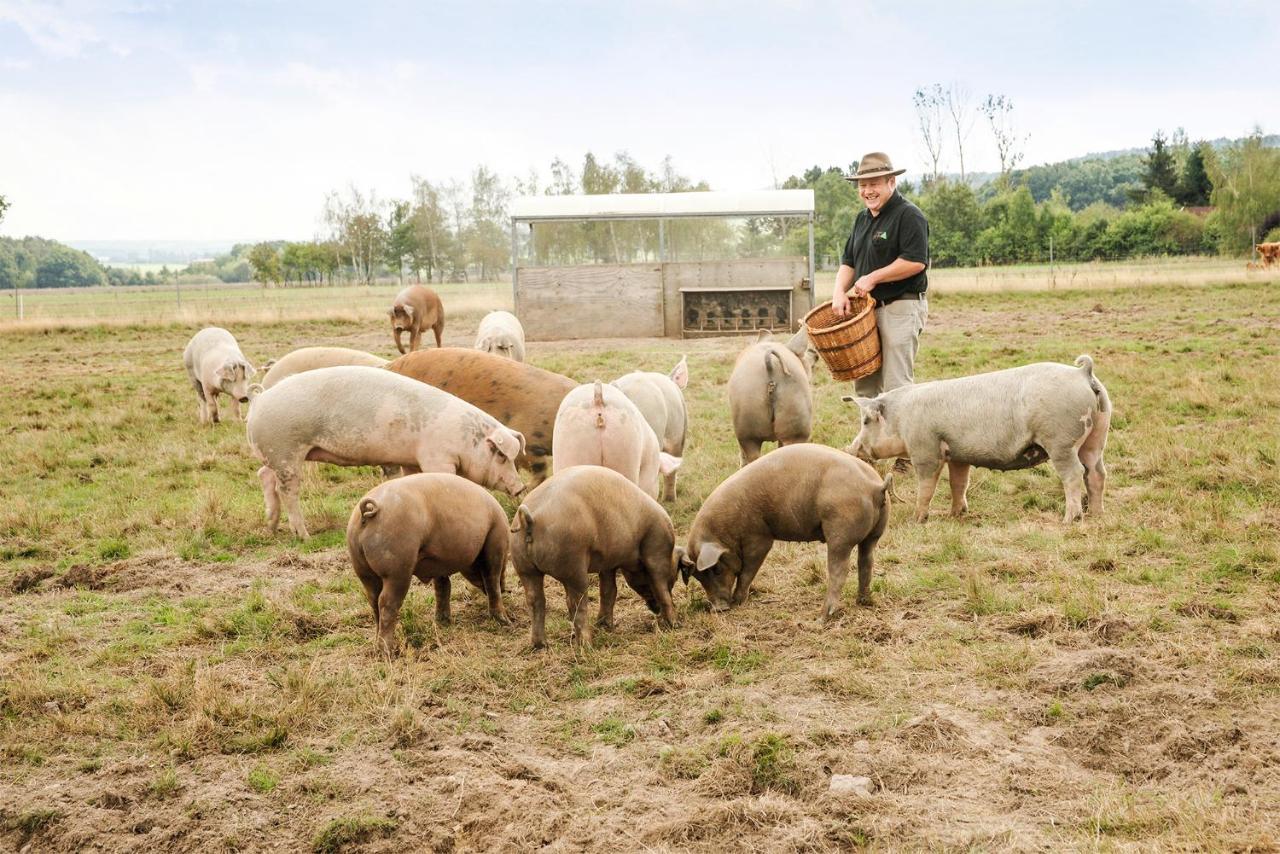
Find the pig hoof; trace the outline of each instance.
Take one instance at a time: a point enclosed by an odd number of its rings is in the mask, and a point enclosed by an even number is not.
[[[594,624],[599,628],[610,631],[614,631],[615,625],[612,620],[604,618],[598,618]]]
[[[857,599],[857,605],[869,607],[873,604],[872,596],[868,595],[860,595]]]
[[[495,612],[492,616],[500,624],[508,626],[513,625],[513,620],[504,610],[499,612]]]

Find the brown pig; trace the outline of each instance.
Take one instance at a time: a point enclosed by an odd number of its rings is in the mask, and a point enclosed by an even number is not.
[[[364,587],[375,618],[375,633],[381,651],[390,658],[399,651],[396,629],[401,606],[414,576],[434,585],[436,622],[446,624],[451,621],[450,595],[452,574],[458,572],[487,596],[490,616],[503,623],[510,622],[501,599],[501,581],[507,560],[509,536],[506,515],[496,500],[483,488],[454,474],[424,473],[399,478],[377,486],[357,502],[347,525],[347,548],[356,573]]]
[[[522,584],[531,615],[533,648],[545,646],[545,575],[550,575],[564,584],[575,642],[590,645],[586,594],[590,574],[600,576],[600,601],[597,625],[612,629],[617,570],[667,627],[675,624],[675,612],[671,592],[676,579],[675,534],[670,518],[657,501],[619,473],[599,466],[583,465],[564,470],[534,489],[518,508],[510,528],[512,562]]]
[[[407,376],[448,392],[477,407],[524,436],[528,444],[516,463],[532,472],[535,485],[548,476],[554,426],[561,401],[578,384],[565,376],[478,350],[458,348],[421,350],[399,358],[386,366],[388,370]]]
[[[687,584],[690,574],[705,587],[712,610],[721,611],[746,602],[753,579],[776,540],[796,542],[827,542],[828,588],[821,619],[828,620],[839,610],[840,597],[855,546],[858,553],[858,603],[869,604],[874,549],[889,520],[888,489],[892,476],[882,482],[871,465],[827,446],[806,443],[785,446],[748,464],[720,484],[703,503],[692,524],[686,548],[680,551],[680,570]]]
[[[435,337],[437,348],[442,347],[442,333],[444,325],[444,315],[441,301],[436,291],[421,285],[412,285],[403,289],[397,294],[389,311],[393,336],[397,350],[403,355],[406,351],[402,343],[402,335],[405,330],[410,333],[409,352],[419,350],[423,330],[431,328]]]

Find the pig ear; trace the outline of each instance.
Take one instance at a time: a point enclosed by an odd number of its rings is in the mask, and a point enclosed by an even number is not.
[[[880,404],[873,398],[858,397],[850,395],[846,395],[841,398],[842,401],[855,403],[861,410],[871,412],[876,412],[880,411]]]
[[[394,305],[392,308],[388,309],[387,313],[390,318],[394,318],[396,311]]]
[[[700,572],[704,572],[716,565],[719,559],[727,550],[722,546],[716,543],[710,542],[705,542],[701,547],[698,554],[696,565],[696,569]]]
[[[682,458],[676,457],[665,452],[659,452],[660,462],[659,468],[662,475],[668,475],[677,471],[682,463]]]
[[[518,431],[507,429],[518,440],[519,450],[517,453],[524,453],[526,450],[526,440],[523,434]]]
[[[680,572],[684,584],[688,585],[691,572],[694,566],[693,562],[690,560],[684,547],[676,545],[675,552],[676,562]]]
[[[802,328],[789,339],[785,346],[794,353],[797,357],[804,358],[806,354],[806,350],[810,348],[808,336],[806,329]]]
[[[484,337],[477,341],[476,345],[476,349],[485,352],[491,352],[491,339],[488,337]]]
[[[755,343],[761,343],[770,339],[771,333],[767,330],[762,329],[758,333],[755,340]]]
[[[486,438],[487,441],[494,450],[508,459],[514,459],[524,448],[524,435],[500,426],[490,432]]]
[[[412,321],[415,313],[414,308],[411,304],[406,304],[403,308],[406,315],[409,320]]]
[[[682,356],[681,360],[672,370],[669,375],[670,378],[678,388],[683,389],[687,387],[689,376],[687,361],[687,356]]]

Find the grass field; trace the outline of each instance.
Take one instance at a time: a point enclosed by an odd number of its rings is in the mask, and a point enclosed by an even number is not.
[[[0,837],[35,850],[521,850],[551,845],[555,850],[1142,849],[1274,850],[1280,842],[1280,295],[1268,282],[1218,286],[934,294],[917,372],[925,380],[1091,353],[1114,402],[1106,515],[1072,527],[1061,524],[1062,488],[1048,467],[1009,473],[975,471],[968,518],[949,520],[941,495],[926,526],[911,523],[909,504],[898,504],[878,552],[873,607],[857,608],[848,584],[843,617],[824,628],[816,623],[826,584],[820,544],[778,545],[742,609],[711,615],[698,588],[676,588],[680,628],[660,633],[637,595],[620,594],[616,632],[598,632],[594,650],[573,651],[559,585],[549,584],[548,650],[531,652],[522,598],[509,575],[513,629],[489,623],[482,595],[454,584],[454,625],[434,626],[430,588],[416,584],[401,618],[407,654],[390,664],[376,657],[368,608],[345,555],[342,531],[351,505],[378,480],[376,470],[318,467],[303,489],[311,541],[265,533],[262,498],[240,423],[201,428],[180,360],[193,325],[10,329],[0,336],[0,419],[6,463],[0,471]],[[691,433],[672,519],[683,536],[702,498],[738,465],[723,388],[741,340],[564,342],[530,345],[530,361],[585,381],[689,361]],[[382,322],[333,319],[231,325],[249,357],[259,362],[298,346],[327,342],[391,355]],[[838,385],[820,368],[814,441],[843,446],[854,431]],[[831,773],[870,777],[870,796],[829,793]],[[472,329],[464,320],[447,328],[447,345],[467,346]]]

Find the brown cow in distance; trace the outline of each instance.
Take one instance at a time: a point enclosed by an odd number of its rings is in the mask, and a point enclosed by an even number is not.
[[[410,334],[408,353],[419,349],[423,330],[430,328],[434,332],[437,348],[442,347],[442,334],[444,323],[442,303],[436,291],[421,285],[412,285],[403,289],[397,294],[389,311],[393,336],[398,352],[405,354],[406,350],[402,343],[402,333],[407,330]]]
[[[1265,243],[1257,244],[1256,248],[1260,256],[1260,262],[1257,266],[1264,269],[1269,268],[1275,264],[1280,264],[1280,242]]]

